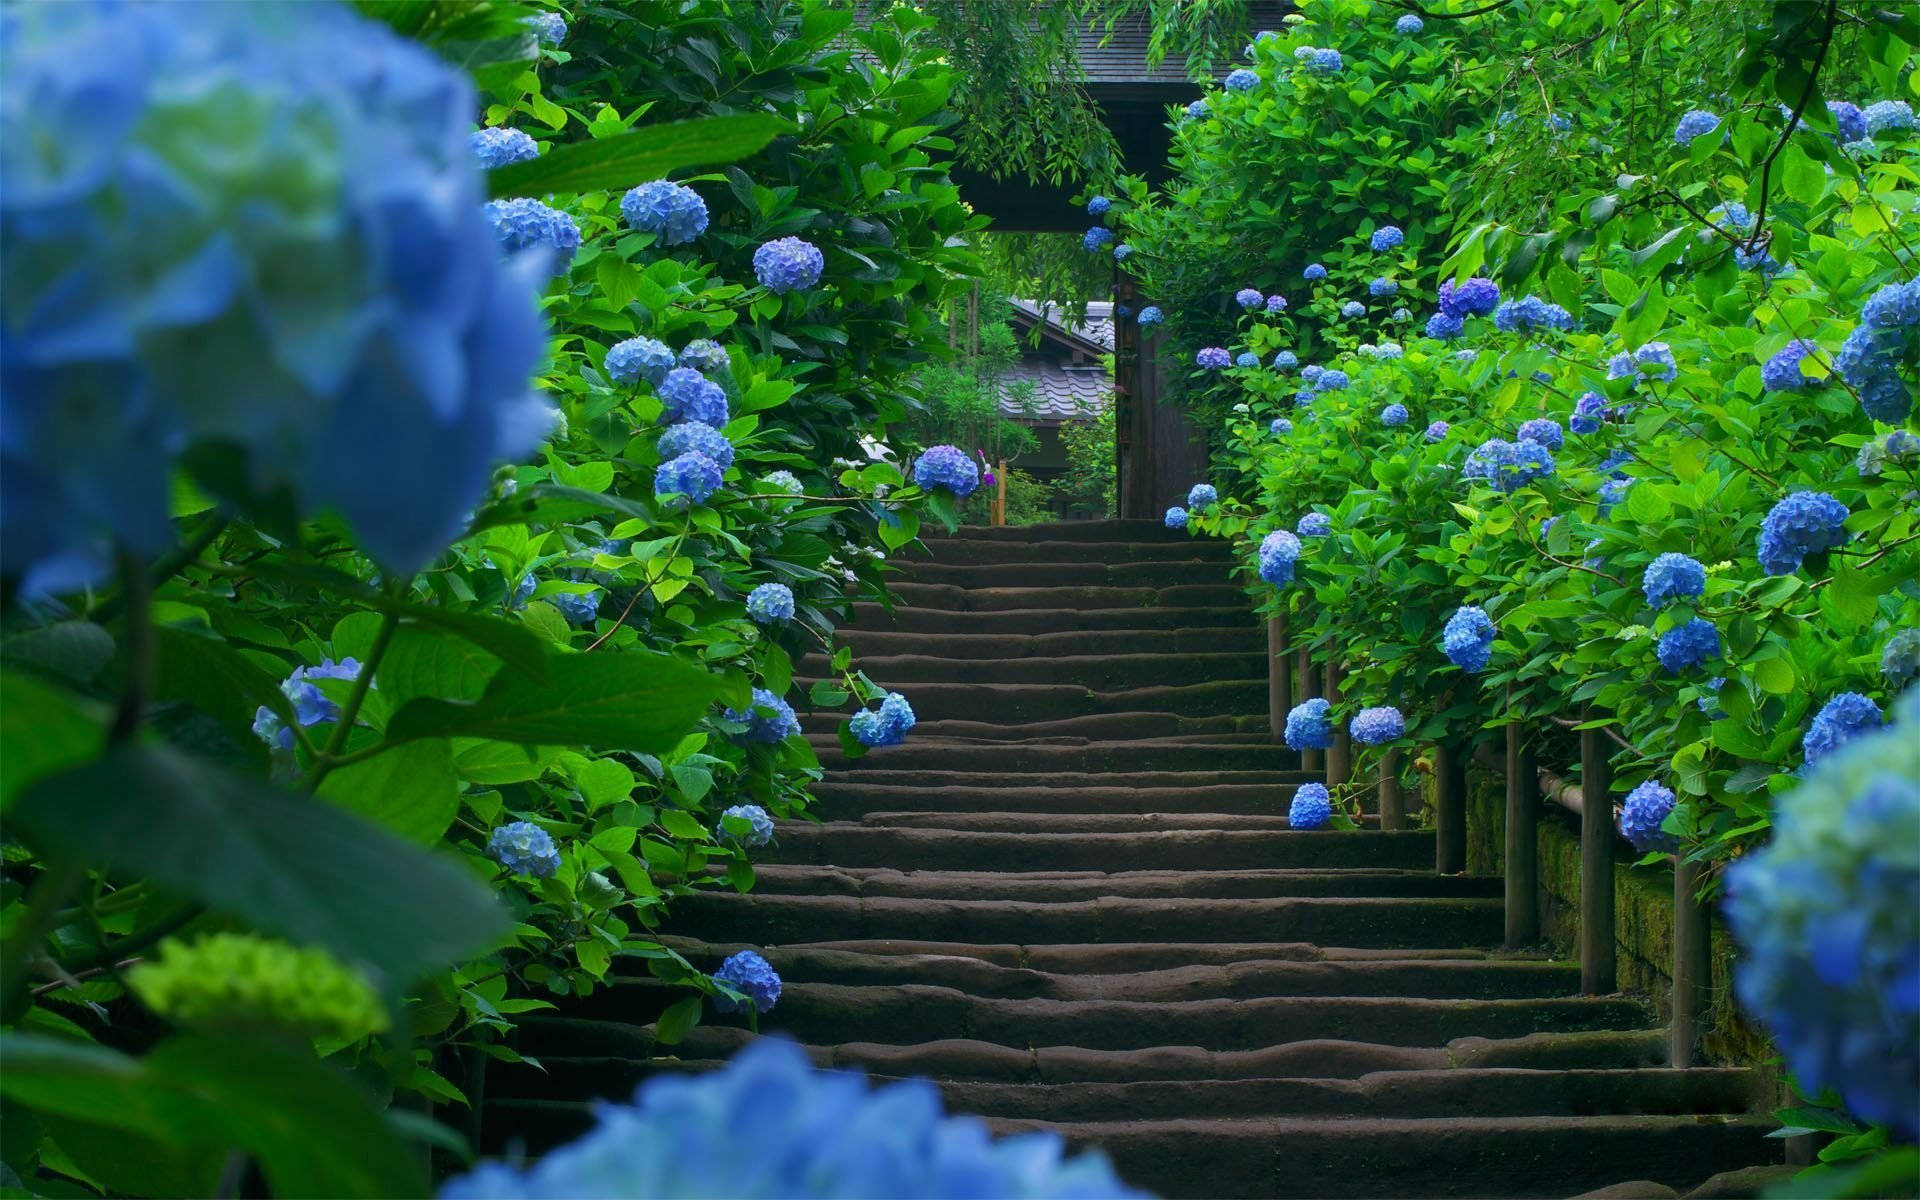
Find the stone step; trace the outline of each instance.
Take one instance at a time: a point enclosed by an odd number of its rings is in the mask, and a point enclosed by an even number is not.
[[[1430,870],[1297,870],[1062,872],[931,871],[762,863],[757,866],[755,891],[765,894],[816,895],[982,900],[1001,899],[1040,902],[1089,900],[1107,897],[1249,899],[1301,896],[1467,896],[1491,898],[1503,895],[1501,879],[1491,876],[1438,876]]]
[[[1249,961],[1351,962],[1400,961],[1482,961],[1505,958],[1504,952],[1486,949],[1446,948],[1383,948],[1326,947],[1300,942],[1231,942],[1209,943],[1119,942],[1096,944],[1035,943],[968,943],[906,939],[876,939],[788,943],[786,950],[842,950],[871,956],[906,955],[967,958],[998,965],[1063,974],[1133,973],[1198,965],[1229,965]],[[660,941],[677,948],[710,945],[697,939],[661,934]]]
[[[1244,619],[1248,615],[1245,590],[1231,583],[1178,584],[1154,587],[1116,587],[1091,585],[967,587],[945,584],[901,582],[889,586],[898,604],[912,611],[999,613],[1018,611],[1049,611],[1091,609],[1122,610],[1132,608],[1151,611],[1150,616],[1186,608],[1226,608],[1238,605]],[[1153,622],[1147,627],[1165,627]]]
[[[1144,654],[1196,654],[1229,653],[1264,655],[1267,649],[1264,631],[1248,622],[1228,627],[1084,632],[1019,633],[907,631],[845,627],[835,631],[836,644],[847,647],[863,662],[869,657],[919,654],[950,660],[995,660],[1003,662],[1033,658],[1065,659],[1085,655],[1105,655],[1120,651]]]
[[[1053,522],[1021,526],[962,525],[950,533],[935,529],[925,531],[923,538],[936,556],[942,556],[948,543],[958,541],[1112,543],[1215,544],[1194,537],[1183,530],[1167,529],[1160,520],[1144,518],[1110,518],[1098,520]]]
[[[1011,563],[965,563],[908,559],[896,561],[890,583],[948,585],[969,589],[1056,587],[1146,588],[1157,589],[1182,585],[1232,585],[1230,560],[1189,558],[1115,562],[1096,559],[1074,561],[1040,560]]]
[[[1256,793],[1244,803],[1250,812],[1225,812],[1213,810],[1166,812],[1157,809],[1145,812],[1073,811],[869,811],[855,819],[864,826],[878,828],[1047,834],[1136,833],[1179,830],[1284,832],[1292,828],[1285,814],[1276,812],[1272,793]],[[1019,792],[1001,797],[1017,799]]]
[[[930,722],[963,720],[1005,725],[1044,722],[1091,715],[1176,713],[1185,716],[1231,716],[1258,712],[1261,729],[1266,727],[1267,682],[1263,677],[1176,686],[1148,686],[1108,690],[1098,690],[1066,683],[972,683],[922,682],[902,687],[920,720]],[[891,681],[875,675],[875,683],[891,687]]]
[[[1027,684],[1066,684],[1099,690],[1131,689],[1156,685],[1175,685],[1244,680],[1264,681],[1268,658],[1264,652],[1255,654],[1214,653],[1198,654],[1127,653],[1070,656],[1065,658],[949,659],[926,654],[864,655],[856,663],[869,677],[905,691],[906,685],[926,683]],[[796,664],[796,672],[805,683],[830,674],[828,657],[813,653]]]
[[[867,768],[900,771],[924,769],[972,772],[1073,772],[1182,770],[1203,762],[1210,769],[1231,770],[1292,769],[1298,766],[1298,755],[1259,733],[1256,740],[1230,742],[1211,735],[1116,739],[1088,736],[1050,743],[1036,741],[1007,743],[946,738],[922,725],[914,730],[905,744],[873,752],[849,765],[830,743],[817,746],[832,779],[843,769],[851,779]],[[1169,722],[1180,719],[1168,714]]]
[[[777,851],[765,861],[929,870],[1097,870],[1121,863],[1135,870],[1234,870],[1303,867],[1332,868],[1353,867],[1418,869],[1433,863],[1433,836],[1423,832],[1335,831],[1242,832],[1181,830],[1149,833],[1027,834],[866,827],[855,822],[783,826]]]
[[[1123,814],[1133,816],[1156,814],[1244,814],[1250,816],[1277,816],[1285,814],[1297,782],[1278,777],[1273,782],[1172,788],[971,786],[919,787],[844,781],[816,788],[813,813],[834,820],[858,819],[883,811],[952,814],[956,819],[1017,810],[1027,814]],[[975,827],[956,823],[944,825],[949,828]],[[1085,776],[1091,784],[1100,777]]]
[[[1178,563],[1205,562],[1224,570],[1239,561],[1230,542],[1203,539],[1168,540],[1144,542],[1043,540],[1031,541],[953,536],[929,540],[930,551],[911,551],[902,554],[901,561],[925,561],[961,565],[997,565],[1075,563]]]
[[[1140,743],[1144,741],[1178,739],[1187,742],[1190,758],[1197,744],[1254,743],[1273,746],[1267,716],[1221,715],[1200,718],[1173,712],[1114,712],[1013,724],[975,720],[923,720],[916,726],[909,746],[937,742],[1004,745],[1099,741]],[[850,714],[838,711],[800,714],[802,729],[810,736],[823,734],[822,748],[830,751],[838,745],[836,730]],[[1297,763],[1297,756],[1286,760]]]
[[[966,610],[908,607],[888,609],[876,603],[862,602],[851,605],[851,622],[866,630],[952,634],[1047,634],[1097,631],[1116,635],[1132,631],[1175,631],[1216,628],[1263,631],[1242,596],[1235,602],[1215,601],[1205,607],[1131,604],[1122,605],[1102,592],[1084,607],[986,609],[981,607]],[[1064,597],[1050,597],[1058,603],[1071,603]]]
[[[867,757],[849,765],[813,786],[816,795],[837,795],[843,789],[884,786],[925,791],[947,788],[1122,788],[1169,793],[1175,791],[1222,786],[1257,786],[1270,787],[1314,781],[1319,774],[1299,771],[1247,769],[1210,770],[1206,769],[1147,771],[1072,771],[1050,772],[1010,771],[902,770],[889,767],[887,758]]]

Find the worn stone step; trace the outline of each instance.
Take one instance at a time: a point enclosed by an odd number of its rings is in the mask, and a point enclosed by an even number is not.
[[[1129,689],[1155,685],[1178,685],[1230,680],[1264,680],[1268,662],[1264,652],[1255,654],[1195,654],[1117,653],[1051,658],[1024,658],[1003,660],[949,659],[926,654],[861,657],[857,665],[874,680],[884,680],[891,687],[922,683],[1067,684],[1101,690]],[[795,665],[799,675],[807,682],[830,674],[827,656],[814,653]]]
[[[1183,585],[1231,585],[1231,560],[1190,558],[1143,561],[1110,561],[1094,558],[1075,561],[1032,560],[1015,563],[964,563],[919,559],[897,560],[889,583],[896,586],[901,583],[948,585],[970,589],[984,589],[1010,586],[1043,587],[1162,588]]]
[[[1044,633],[921,632],[843,627],[835,632],[836,644],[850,648],[861,662],[870,657],[919,654],[950,660],[990,660],[1009,661],[1036,658],[1064,659],[1085,655],[1105,655],[1121,651],[1145,654],[1191,654],[1232,653],[1264,655],[1267,650],[1264,631],[1247,622],[1229,626],[1205,628],[1113,631],[1072,631]]]
[[[1449,896],[1500,897],[1503,882],[1495,876],[1438,876],[1430,870],[1310,870],[1054,872],[930,871],[763,863],[756,866],[756,892],[768,894],[1025,900],[1039,902],[1097,899],[1102,897],[1248,899],[1300,896]]]
[[[1211,770],[1200,767],[1193,770],[1053,772],[1006,771],[959,771],[932,769],[894,769],[885,758],[864,759],[830,775],[815,785],[815,794],[838,794],[841,789],[887,786],[925,791],[947,788],[1122,788],[1166,792],[1218,786],[1275,786],[1313,781],[1319,774],[1287,770]]]
[[[904,744],[875,752],[849,764],[830,743],[816,745],[831,777],[857,778],[864,769],[899,771],[925,769],[974,772],[1073,772],[1181,770],[1202,762],[1210,769],[1234,770],[1291,769],[1298,766],[1298,755],[1261,734],[1233,743],[1212,735],[1172,735],[1155,738],[1114,739],[1092,736],[1054,742],[992,742],[946,738],[918,726]]]
[[[929,549],[906,551],[900,556],[903,561],[930,561],[948,564],[981,564],[998,565],[1082,562],[1109,563],[1155,562],[1204,562],[1227,568],[1238,561],[1231,542],[1209,539],[1141,541],[1073,541],[1054,538],[1027,541],[959,536],[950,536],[928,542]]]
[[[1175,612],[1183,608],[1223,608],[1239,605],[1244,619],[1247,615],[1245,591],[1237,585],[1223,581],[1210,583],[1122,587],[1078,585],[1040,586],[965,587],[948,584],[901,582],[889,585],[897,603],[910,611],[979,612],[1050,611],[1099,608],[1108,610],[1133,608]]]
[[[1161,604],[1151,607],[1141,603],[1123,603],[1101,591],[1082,607],[1033,607],[992,609],[980,606],[963,611],[902,606],[889,609],[877,603],[861,602],[851,606],[851,623],[866,630],[952,634],[1041,634],[1098,631],[1117,635],[1132,631],[1175,631],[1206,628],[1261,629],[1242,595],[1237,602],[1214,600],[1203,606]],[[1056,604],[1077,603],[1064,596],[1054,596]]]
[[[1097,944],[1049,943],[969,943],[907,939],[870,939],[790,943],[783,948],[797,950],[840,950],[872,956],[897,955],[968,958],[997,965],[1065,974],[1129,973],[1196,965],[1228,965],[1248,961],[1361,962],[1388,961],[1488,961],[1509,957],[1502,951],[1461,948],[1366,948],[1322,946],[1301,942],[1118,942]],[[680,948],[710,945],[693,938],[661,933],[662,943]]]
[[[1011,724],[978,720],[923,720],[916,726],[908,746],[939,742],[1001,745],[1098,741],[1129,742],[1176,739],[1197,743],[1203,739],[1209,743],[1250,742],[1273,746],[1266,715],[1190,716],[1175,712],[1113,712]],[[803,730],[830,751],[838,745],[834,732],[850,714],[839,711],[800,714]],[[889,747],[890,755],[901,747]]]
[[[937,557],[953,541],[1045,542],[1052,541],[1106,544],[1115,543],[1209,544],[1206,539],[1199,539],[1183,530],[1167,529],[1160,520],[1144,518],[1108,518],[1097,520],[1051,522],[1020,526],[962,525],[951,532],[934,529],[922,533],[926,543]]]
[[[1339,831],[1236,832],[1180,830],[1150,833],[1028,834],[875,828],[847,822],[783,826],[777,851],[767,861],[930,870],[1052,870],[1103,869],[1119,863],[1138,870],[1233,870],[1300,867],[1390,867],[1415,870],[1432,864],[1433,835],[1421,832]]]
[[[857,818],[862,825],[877,827],[963,831],[1070,834],[1148,832],[1172,830],[1286,831],[1292,828],[1285,814],[1275,813],[1272,796],[1263,794],[1247,806],[1260,805],[1267,811],[1245,812],[1198,811],[1190,812],[971,811],[958,812],[922,811],[870,811]]]
[[[1065,787],[908,787],[895,785],[842,782],[816,789],[815,814],[835,820],[870,818],[882,811],[948,814],[957,819],[1017,810],[1024,813],[1065,815],[1240,814],[1248,817],[1284,815],[1297,781],[1255,784],[1228,784],[1185,788]],[[991,827],[954,823],[946,828]]]
[[[1212,681],[1175,687],[1154,685],[1103,691],[1067,683],[1007,683],[919,682],[904,688],[919,720],[931,722],[967,720],[1006,725],[1103,714],[1172,713],[1195,716],[1229,716],[1258,712],[1264,728],[1268,683],[1263,677],[1238,680]],[[876,675],[875,681],[889,687],[892,682]]]

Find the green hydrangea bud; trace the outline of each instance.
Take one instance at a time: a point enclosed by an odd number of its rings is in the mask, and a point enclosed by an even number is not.
[[[131,989],[149,1008],[177,1025],[215,1032],[258,1031],[353,1041],[388,1028],[389,1018],[368,980],[319,948],[304,948],[252,934],[219,932],[189,943],[171,939],[161,944],[159,956],[134,968],[127,976]]]

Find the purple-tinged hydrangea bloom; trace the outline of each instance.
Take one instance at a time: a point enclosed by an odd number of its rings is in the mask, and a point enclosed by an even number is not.
[[[1630,791],[1625,800],[1619,824],[1621,834],[1640,852],[1672,852],[1678,848],[1678,839],[1660,827],[1675,805],[1676,797],[1673,791],[1655,780],[1647,780]]]
[[[1173,529],[1185,529],[1188,524],[1188,511],[1180,506],[1172,506],[1167,509],[1164,515],[1163,522],[1166,528]]]
[[[1218,501],[1218,492],[1212,484],[1200,483],[1192,486],[1187,496],[1187,507],[1191,510],[1199,511],[1210,507]]]
[[[1395,403],[1385,407],[1380,414],[1380,421],[1383,426],[1390,427],[1397,427],[1406,424],[1410,416],[1408,409],[1404,404]]]
[[[1396,33],[1409,36],[1422,32],[1425,23],[1417,13],[1405,13],[1398,18],[1395,25]]]
[[[656,470],[654,488],[656,499],[667,500],[670,507],[680,507],[690,503],[704,503],[722,484],[723,469],[714,460],[699,452],[688,452],[662,463]]]
[[[635,337],[618,342],[607,351],[604,364],[607,374],[614,382],[631,384],[643,379],[655,387],[661,386],[676,363],[675,355],[665,344],[649,337]]]
[[[824,269],[824,256],[816,246],[797,237],[788,236],[766,242],[755,250],[753,264],[758,283],[773,293],[782,294],[813,288],[819,281]]]
[[[1288,815],[1289,828],[1296,830],[1317,830],[1327,826],[1331,818],[1331,800],[1327,786],[1319,783],[1309,783],[1298,786],[1291,800]]]
[[[1871,699],[1857,693],[1848,692],[1833,696],[1817,713],[1803,739],[1803,754],[1807,763],[1814,763],[1861,734],[1882,727],[1883,712]]]
[[[1867,105],[1862,114],[1868,136],[1875,136],[1885,133],[1906,133],[1914,130],[1914,115],[1910,105],[1907,101],[1889,99]]]
[[[1220,347],[1204,347],[1196,355],[1196,364],[1200,367],[1210,369],[1222,369],[1230,365],[1231,357],[1228,351]]]
[[[1265,310],[1270,314],[1277,314],[1287,309],[1288,301],[1284,295],[1274,294],[1266,296],[1264,303]]]
[[[1148,305],[1141,309],[1137,319],[1139,324],[1143,326],[1158,324],[1164,320],[1164,314],[1158,306]]]
[[[1901,359],[1909,339],[1900,330],[1863,323],[1852,330],[1833,360],[1836,373],[1856,390],[1863,410],[1872,418],[1890,424],[1903,422],[1913,406],[1911,389],[1901,374]]]
[[[1316,384],[1320,378],[1326,374],[1327,369],[1319,364],[1308,364],[1300,370],[1301,379],[1310,386]]]
[[[684,367],[673,367],[655,388],[663,406],[661,420],[666,423],[695,422],[719,428],[729,420],[729,405],[724,390],[697,371]]]
[[[1286,418],[1276,418],[1269,424],[1269,433],[1274,436],[1283,436],[1291,433],[1294,428],[1293,422]]]
[[[1862,320],[1871,325],[1889,328],[1913,326],[1920,323],[1920,281],[1887,283],[1862,305]]]
[[[1678,375],[1678,366],[1670,348],[1665,342],[1647,342],[1634,350],[1632,356],[1636,372],[1641,380],[1651,379],[1671,383]]]
[[[955,446],[942,444],[927,448],[915,462],[912,474],[915,484],[928,491],[938,488],[945,488],[957,498],[963,499],[974,491],[980,484],[979,468],[972,458]]]
[[[1224,85],[1227,90],[1237,92],[1249,91],[1258,85],[1259,78],[1256,72],[1241,67],[1229,73],[1224,80]]]
[[[1311,282],[1327,278],[1327,269],[1323,264],[1317,262],[1308,264],[1302,271],[1304,279]]]
[[[677,358],[677,365],[690,368],[708,375],[719,374],[730,369],[731,361],[726,349],[711,339],[699,338],[691,341],[681,350]]]
[[[1430,316],[1425,327],[1426,336],[1439,340],[1451,340],[1461,335],[1464,330],[1464,323],[1461,318],[1441,312]]]
[[[473,131],[469,137],[469,148],[483,169],[491,169],[517,162],[530,160],[539,156],[538,144],[521,130],[503,127],[486,127]]]
[[[1542,417],[1527,420],[1518,427],[1517,436],[1520,441],[1536,443],[1550,450],[1557,450],[1562,448],[1565,438],[1565,432],[1558,422]]]
[[[715,1010],[726,1014],[750,1008],[757,1013],[765,1013],[776,1005],[782,990],[781,979],[764,957],[753,951],[738,951],[727,958],[713,976],[716,981],[724,982],[747,998],[744,1002],[718,992],[713,997]]]
[[[1689,556],[1674,552],[1661,553],[1648,565],[1643,576],[1643,592],[1648,603],[1655,607],[1662,607],[1674,601],[1702,597],[1705,591],[1706,573],[1703,565]]]
[[[777,582],[766,582],[755,587],[749,594],[745,605],[747,614],[754,622],[765,625],[785,623],[793,618],[795,611],[795,601],[793,593],[787,585]]]
[[[1282,350],[1276,354],[1271,364],[1273,368],[1280,370],[1290,370],[1299,366],[1298,356],[1292,350]]]
[[[1354,741],[1364,745],[1379,745],[1402,738],[1405,732],[1405,718],[1397,708],[1390,706],[1364,707],[1350,722],[1349,731]]]
[[[703,199],[689,187],[664,180],[653,180],[634,187],[625,194],[620,205],[623,218],[630,227],[655,234],[659,244],[668,246],[689,243],[708,229],[709,215]]]
[[[937,1197],[1075,1197],[1084,1200],[1144,1200],[1144,1194],[1122,1184],[1104,1155],[1096,1151],[1069,1158],[1062,1137],[1051,1131],[1015,1135],[996,1141],[977,1117],[948,1117],[936,1086],[920,1078],[873,1088],[860,1072],[816,1069],[803,1050],[784,1038],[756,1038],[723,1069],[695,1075],[657,1074],[641,1085],[632,1104],[596,1106],[596,1127],[527,1168],[489,1162],[443,1186],[440,1200],[576,1200],[580,1197],[727,1197],[733,1200],[826,1200],[841,1197],[893,1197],[899,1200],[932,1200]]]
[[[1504,332],[1527,331],[1544,329],[1569,330],[1574,327],[1574,319],[1564,307],[1544,300],[1537,296],[1529,294],[1517,300],[1500,303],[1493,314],[1496,328]]]
[[[757,849],[765,846],[771,842],[775,832],[773,820],[762,806],[754,804],[729,806],[721,812],[721,822],[715,830],[717,840],[735,843],[747,849]],[[727,828],[728,821],[744,822],[748,826],[744,831],[736,832]]]
[[[1116,237],[1112,230],[1104,226],[1095,226],[1088,229],[1083,236],[1083,249],[1092,252],[1104,249],[1113,243]]]
[[[531,29],[540,43],[557,46],[565,41],[568,31],[567,22],[561,14],[549,11],[541,11],[522,18],[522,23]]]
[[[561,857],[553,839],[547,831],[528,821],[516,821],[494,828],[489,835],[487,854],[512,873],[540,878],[551,878],[561,866]]]
[[[1404,233],[1398,226],[1384,225],[1374,230],[1370,237],[1369,244],[1373,251],[1382,252],[1399,247],[1404,243]]]
[[[547,598],[571,625],[577,628],[591,628],[597,619],[599,606],[606,594],[596,587],[586,592],[556,592]]]
[[[1554,475],[1556,466],[1550,451],[1544,446],[1531,442],[1509,442],[1502,439],[1489,439],[1474,450],[1460,469],[1462,478],[1483,480],[1496,490],[1509,493],[1536,479]]]
[[[1496,628],[1484,610],[1477,606],[1461,606],[1450,616],[1443,629],[1443,649],[1449,661],[1467,671],[1476,672],[1484,670],[1490,661],[1492,644],[1496,636]]]
[[[1349,300],[1342,304],[1339,311],[1342,316],[1350,319],[1362,317],[1366,312],[1365,304],[1357,300]]]
[[[1286,745],[1296,751],[1326,749],[1333,744],[1333,730],[1330,701],[1315,697],[1294,706],[1288,713],[1283,734]]]
[[[1251,351],[1243,351],[1234,358],[1235,366],[1242,368],[1253,368],[1261,365],[1259,357]]]
[[[1568,425],[1575,434],[1588,435],[1598,432],[1608,413],[1608,405],[1605,397],[1599,393],[1590,391],[1583,394],[1576,402]]]
[[[1829,551],[1845,543],[1849,537],[1843,525],[1849,513],[1845,506],[1826,493],[1802,491],[1791,494],[1775,504],[1764,519],[1758,545],[1758,559],[1765,573],[1771,576],[1789,574],[1798,570],[1808,556]]]
[[[1097,217],[1103,216],[1110,210],[1112,203],[1111,199],[1104,195],[1096,195],[1088,201],[1086,208],[1088,214]]]
[[[356,657],[347,656],[336,662],[330,658],[324,658],[318,666],[299,666],[282,682],[280,689],[291,705],[296,722],[303,727],[337,722],[341,714],[338,705],[312,681],[320,679],[352,681],[358,678],[362,668]],[[291,751],[295,744],[295,736],[268,707],[260,706],[256,711],[253,731],[275,749]],[[532,591],[533,580],[528,576],[526,590]]]
[[[1686,146],[1698,137],[1711,133],[1720,127],[1721,121],[1717,115],[1709,111],[1696,109],[1686,112],[1677,122],[1673,137],[1676,144]]]
[[[1258,548],[1258,572],[1261,580],[1276,586],[1285,586],[1293,581],[1294,566],[1301,552],[1301,543],[1293,533],[1285,530],[1276,530],[1267,534]]]
[[[1331,531],[1331,519],[1326,513],[1310,512],[1301,517],[1296,526],[1296,534],[1302,538],[1327,536]]]
[[[775,744],[800,731],[799,721],[792,708],[785,700],[765,688],[754,688],[749,708],[742,710],[726,708],[723,715],[727,721],[747,725],[746,729],[735,736],[738,741],[753,744]]]
[[[1486,277],[1471,277],[1456,284],[1452,279],[1441,283],[1438,295],[1438,305],[1441,312],[1452,317],[1461,318],[1474,315],[1486,315],[1495,311],[1500,301],[1500,293],[1497,283]]]
[[[1882,674],[1891,692],[1898,694],[1920,678],[1920,627],[1910,627],[1895,633],[1884,648],[1881,663]]]
[[[1294,394],[1293,403],[1298,408],[1305,408],[1310,406],[1317,397],[1317,393],[1309,389],[1300,389]]]
[[[485,211],[501,247],[511,254],[530,249],[549,251],[553,272],[558,275],[568,269],[581,243],[579,228],[572,216],[528,196],[488,201]]]
[[[673,459],[690,452],[699,452],[715,462],[723,471],[733,465],[736,450],[720,431],[709,425],[697,422],[684,422],[672,426],[663,432],[658,444],[659,456],[663,461]]]
[[[1846,101],[1830,100],[1827,104],[1829,114],[1835,119],[1840,142],[1847,143],[1858,141],[1868,136],[1867,127],[1863,111],[1858,105]]]
[[[1397,281],[1387,277],[1377,277],[1369,282],[1368,289],[1370,295],[1377,297],[1396,294],[1399,289]]]
[[[1344,389],[1349,386],[1350,381],[1346,372],[1336,369],[1327,369],[1322,372],[1314,382],[1315,390],[1322,393]]]
[[[889,692],[876,709],[861,708],[849,721],[849,730],[862,745],[870,747],[882,747],[900,744],[916,723],[916,716],[905,696],[897,692]]]
[[[1707,620],[1696,617],[1664,633],[1656,644],[1656,655],[1662,667],[1672,674],[1681,674],[1719,656],[1721,652],[1720,638],[1716,628]]]
[[[1443,420],[1437,420],[1430,423],[1424,432],[1424,440],[1429,443],[1437,443],[1444,440],[1450,431],[1450,424]]]
[[[1338,74],[1343,70],[1343,60],[1340,51],[1330,48],[1299,47],[1295,52],[1296,61],[1300,62],[1311,74],[1323,76]]]
[[[1821,381],[1803,374],[1800,363],[1808,355],[1819,348],[1814,342],[1797,338],[1768,359],[1761,369],[1762,386],[1771,391],[1785,391],[1800,390],[1817,386]]]

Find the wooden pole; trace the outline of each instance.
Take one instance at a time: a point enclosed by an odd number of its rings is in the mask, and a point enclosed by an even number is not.
[[[1336,725],[1332,744],[1326,752],[1327,785],[1331,788],[1347,783],[1351,780],[1352,749],[1351,737],[1344,725]],[[1324,669],[1325,677],[1324,696],[1337,707],[1341,702],[1341,688],[1343,669],[1336,659],[1331,656]]]
[[[1379,770],[1379,806],[1380,826],[1382,830],[1403,830],[1407,828],[1404,796],[1400,778],[1402,751],[1397,748],[1389,748],[1383,757]]]
[[[1297,680],[1295,695],[1295,704],[1301,703],[1320,694],[1320,676],[1314,669],[1309,651],[1303,647],[1296,652]],[[1301,764],[1303,771],[1318,772],[1324,769],[1324,752],[1315,748],[1301,751]]]
[[[992,524],[998,526],[1006,525],[1006,500],[1007,488],[1006,465],[1002,460],[995,467],[995,494],[992,507]]]
[[[1466,749],[1458,743],[1443,743],[1435,749],[1436,872],[1440,874],[1457,874],[1465,871],[1466,821]]]
[[[1505,945],[1510,949],[1532,944],[1540,938],[1540,907],[1537,823],[1539,799],[1539,786],[1533,753],[1526,743],[1523,727],[1518,721],[1509,721],[1506,727],[1505,896]]]
[[[1269,722],[1271,739],[1275,744],[1283,743],[1287,716],[1293,705],[1292,658],[1287,652],[1288,616],[1283,613],[1269,618],[1267,625],[1267,635],[1269,686]]]
[[[1695,1065],[1701,1018],[1707,1005],[1710,974],[1709,910],[1696,899],[1700,883],[1701,865],[1676,861],[1674,872],[1674,933],[1672,977],[1672,1017],[1669,1042],[1670,1064],[1676,1069]]]
[[[1584,729],[1580,737],[1582,772],[1580,937],[1582,993],[1604,994],[1616,991],[1615,899],[1614,884],[1614,836],[1610,790],[1610,764],[1603,730]]]

